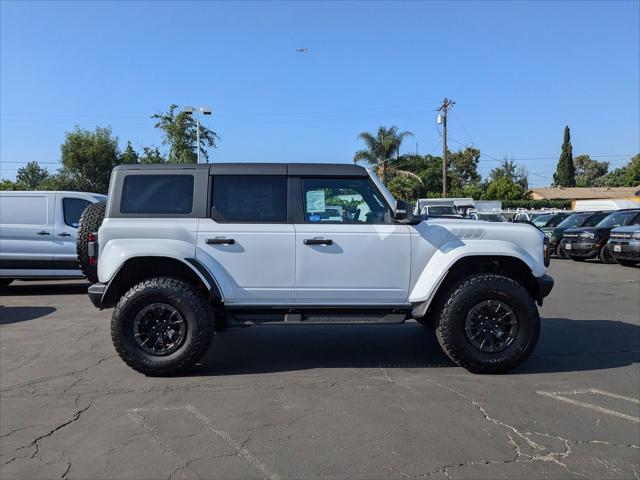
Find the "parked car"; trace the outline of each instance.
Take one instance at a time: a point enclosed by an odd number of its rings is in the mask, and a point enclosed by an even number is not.
[[[511,222],[518,223],[531,223],[539,216],[547,214],[551,212],[545,211],[535,212],[521,211],[517,211],[510,219]]]
[[[532,222],[536,227],[541,228],[550,227],[554,227],[561,223],[565,219],[573,213],[571,212],[556,212],[554,213],[549,213],[540,215],[533,219]]]
[[[1,191],[0,196],[0,286],[7,286],[15,279],[50,278],[82,278],[76,254],[76,236],[80,215],[89,204],[106,201],[105,195],[84,192],[22,191]]]
[[[540,326],[537,304],[551,291],[554,280],[544,274],[549,263],[548,240],[533,226],[490,223],[470,227],[457,220],[445,218],[424,219],[412,215],[408,203],[396,201],[376,175],[360,166],[349,164],[214,164],[208,165],[122,165],[113,169],[107,211],[90,249],[97,257],[99,282],[89,287],[89,296],[96,308],[114,308],[110,329],[116,351],[131,368],[148,375],[171,375],[185,370],[197,362],[209,348],[213,328],[261,323],[295,324],[332,323],[401,323],[410,318],[434,328],[440,345],[453,361],[475,373],[498,373],[512,369],[526,360],[537,342]],[[346,195],[356,214],[340,213],[334,221],[323,221],[324,213]]]
[[[426,205],[421,209],[420,215],[424,218],[430,217],[433,218],[465,218],[458,211],[456,207],[452,205]]]
[[[609,251],[611,255],[618,264],[625,266],[634,266],[640,264],[640,225],[628,225],[612,229],[610,235],[608,243]]]
[[[507,222],[507,219],[498,212],[471,212],[468,218],[472,220],[478,220],[492,222]]]
[[[611,230],[620,226],[640,224],[640,209],[629,209],[625,210],[619,210],[611,213],[593,227],[588,227],[572,228],[565,231],[560,246],[574,261],[583,261],[594,258],[599,258],[602,263],[614,263],[615,261],[611,255],[607,244]]]
[[[562,259],[569,259],[568,254],[560,246],[560,242],[565,231],[570,228],[594,226],[607,216],[613,212],[581,212],[570,215],[563,220],[556,227],[543,227],[541,231],[549,238],[551,253]]]

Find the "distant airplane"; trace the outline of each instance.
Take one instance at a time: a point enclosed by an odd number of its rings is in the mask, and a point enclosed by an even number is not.
[[[300,48],[296,49],[297,52],[302,53],[307,52],[308,50],[308,48],[304,47],[305,48]]]

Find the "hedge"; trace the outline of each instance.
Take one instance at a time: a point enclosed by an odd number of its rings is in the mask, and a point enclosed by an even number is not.
[[[546,208],[567,209],[571,208],[571,200],[502,200],[502,209],[515,209],[519,208],[528,209],[541,209]]]

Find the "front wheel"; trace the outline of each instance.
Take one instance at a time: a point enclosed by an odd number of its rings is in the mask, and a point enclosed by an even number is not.
[[[533,298],[520,284],[506,277],[492,274],[479,274],[467,278],[452,286],[436,308],[436,334],[439,342],[446,354],[459,365],[474,373],[494,374],[507,372],[519,365],[530,355],[538,340],[540,328],[539,314]]]
[[[112,339],[116,350],[125,363],[135,370],[149,376],[168,376],[183,372],[200,360],[207,350],[213,333],[214,315],[213,309],[203,294],[190,284],[176,278],[154,278],[144,281],[133,287],[121,298],[113,312],[111,327]]]
[[[610,252],[608,245],[604,245],[601,249],[599,253],[599,258],[602,264],[611,264],[616,263],[615,259],[613,257]]]
[[[568,259],[570,258],[567,252],[559,245],[558,245],[556,249],[556,254],[557,258],[562,259]]]

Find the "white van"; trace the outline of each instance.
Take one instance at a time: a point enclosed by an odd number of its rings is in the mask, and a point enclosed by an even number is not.
[[[80,216],[89,203],[105,202],[107,197],[103,195],[83,192],[21,191],[0,191],[0,287],[6,286],[15,279],[56,278],[83,278],[82,273],[79,269],[76,251],[76,234]]]

